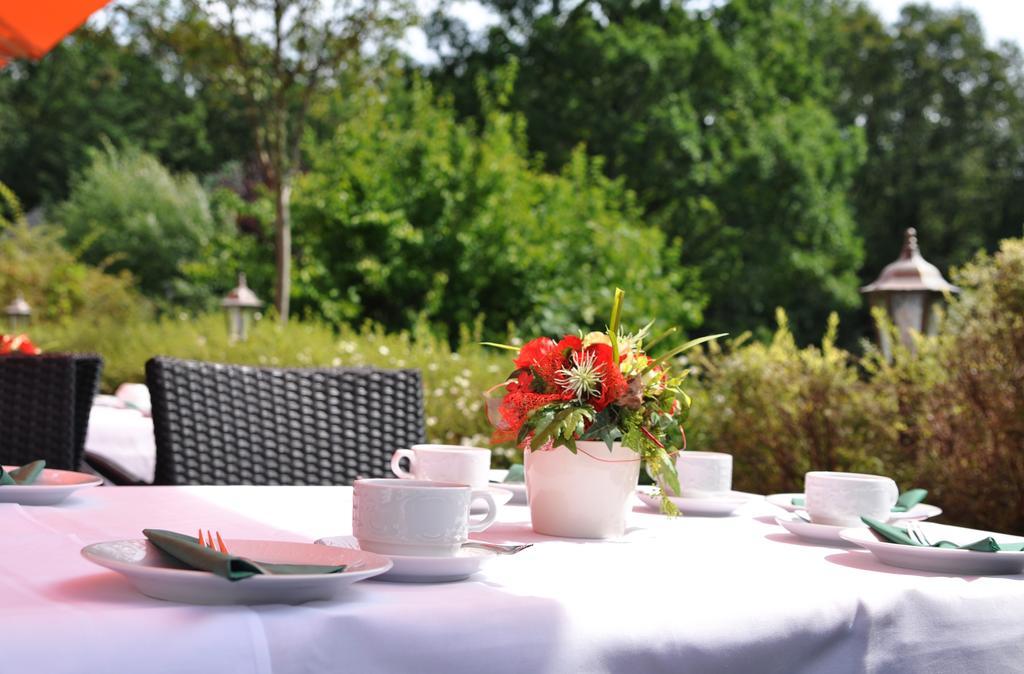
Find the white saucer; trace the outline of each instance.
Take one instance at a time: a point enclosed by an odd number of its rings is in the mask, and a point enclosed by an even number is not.
[[[331,574],[258,575],[232,582],[209,572],[184,568],[144,539],[102,542],[87,546],[80,551],[86,559],[124,575],[142,594],[159,599],[194,604],[249,604],[282,603],[293,604],[332,598],[354,582],[380,574],[391,568],[392,564],[386,557],[358,550],[333,548],[306,543],[258,540],[229,540],[225,542],[231,553],[264,562],[328,565],[347,565],[347,570]]]
[[[804,521],[795,515],[785,517],[776,517],[776,522],[786,530],[802,539],[821,544],[846,546],[848,542],[839,537],[840,532],[848,527],[836,526]]]
[[[0,486],[0,503],[17,503],[23,505],[53,505],[61,502],[77,490],[102,485],[102,479],[94,475],[79,472],[53,469],[44,469],[35,482],[28,485],[6,485]],[[4,466],[4,470],[9,471],[14,470],[18,466]]]
[[[510,502],[513,498],[513,494],[509,489],[495,487],[491,486],[488,490],[495,502],[496,506],[500,507]],[[478,514],[486,512],[486,504],[478,500],[471,503],[470,514]]]
[[[721,517],[731,515],[741,506],[750,502],[753,497],[746,493],[734,491],[725,496],[701,498],[683,497],[669,497],[670,501],[685,515],[706,516],[717,516]],[[641,485],[636,488],[636,493],[642,502],[649,507],[661,511],[661,499],[658,495],[658,488],[652,485]]]
[[[873,532],[866,528],[847,528],[840,533],[842,539],[860,546],[870,551],[879,562],[892,566],[955,575],[1009,575],[1024,573],[1024,552],[987,552],[912,546],[879,541]],[[922,525],[922,530],[930,541],[948,540],[958,544],[967,544],[991,536],[1000,542],[1021,542],[1021,537],[932,523]]]
[[[433,583],[450,582],[463,580],[479,570],[482,565],[496,556],[494,552],[478,548],[462,548],[455,557],[384,555],[393,562],[392,568],[375,580],[414,583]],[[332,547],[352,549],[358,549],[358,543],[353,536],[337,536],[316,540],[317,544]]]
[[[489,471],[489,478],[492,487],[494,487],[509,491],[513,494],[512,498],[509,503],[515,505],[526,505],[528,502],[525,482],[503,482],[508,472],[506,469],[493,469]]]
[[[919,503],[909,510],[904,512],[892,512],[888,521],[915,520],[924,520],[936,517],[942,513],[942,509],[936,506],[924,503]],[[788,512],[794,512],[798,510],[805,510],[804,506],[797,506],[792,504],[792,498],[803,497],[804,493],[781,493],[768,495],[765,499],[770,503],[784,509]]]

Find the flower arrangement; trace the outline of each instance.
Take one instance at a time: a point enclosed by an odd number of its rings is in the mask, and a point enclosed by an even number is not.
[[[486,344],[516,351],[514,371],[494,389],[505,389],[491,420],[495,424],[494,442],[510,442],[535,450],[563,446],[576,454],[578,441],[602,440],[611,451],[616,440],[637,453],[653,479],[678,493],[679,485],[673,455],[687,446],[684,427],[692,401],[682,388],[689,370],[673,370],[673,359],[690,348],[724,335],[713,335],[695,339],[653,358],[649,353],[652,347],[675,332],[675,327],[648,341],[651,323],[632,334],[619,330],[624,291],[616,289],[611,318],[607,331],[564,336],[558,341],[544,336],[527,342],[521,348],[491,343]],[[677,512],[663,492],[662,507],[668,513]]]
[[[34,345],[26,335],[22,334],[17,336],[7,335],[0,335],[0,355],[20,354],[27,355],[39,355],[40,349]]]

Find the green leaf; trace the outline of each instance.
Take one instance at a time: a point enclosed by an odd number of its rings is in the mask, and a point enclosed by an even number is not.
[[[612,311],[608,332],[613,350],[613,363],[618,363],[619,359],[618,342],[618,332],[621,319],[621,314],[624,297],[624,291],[616,287],[614,297]]]
[[[572,409],[564,409],[556,414],[550,423],[549,423],[541,430],[536,433],[531,441],[530,446],[532,450],[536,450],[543,446],[547,440],[559,431],[560,427],[560,422],[564,420],[572,411]]]
[[[665,354],[654,360],[644,369],[644,372],[650,371],[653,367],[658,366],[680,354],[694,347],[704,343],[709,342],[728,335],[728,333],[718,333],[720,334],[710,335],[691,340],[671,350]]]
[[[520,347],[513,346],[500,343],[483,341],[485,342],[480,342],[480,345],[503,349],[518,352],[520,351]]]
[[[644,346],[645,351],[649,353],[652,348],[666,338],[678,331],[677,327],[674,326],[669,328],[653,339]]]
[[[680,494],[680,488],[679,479],[674,460],[670,457],[666,451],[658,449],[657,457],[661,464],[660,476],[665,484],[669,487],[673,494]]]

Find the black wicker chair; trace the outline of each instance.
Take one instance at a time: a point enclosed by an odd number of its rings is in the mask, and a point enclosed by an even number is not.
[[[97,354],[43,354],[35,356],[12,355],[0,356],[0,463],[18,465],[40,458],[45,459],[49,468],[80,470],[83,465],[83,451],[93,399],[98,390],[103,361]]]
[[[394,449],[425,441],[421,376],[418,370],[382,370],[367,368],[297,369],[238,366],[156,357],[146,363],[147,383],[151,392],[157,454],[155,484],[349,484],[357,478],[390,476],[389,460]]]

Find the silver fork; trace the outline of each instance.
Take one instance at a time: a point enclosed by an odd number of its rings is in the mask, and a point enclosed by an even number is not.
[[[533,543],[525,544],[502,544],[492,543],[474,540],[468,540],[462,544],[462,547],[478,548],[491,551],[500,554],[515,554],[533,546]]]
[[[930,547],[932,545],[923,531],[918,522],[914,521],[908,521],[906,524],[906,529],[912,538],[916,540],[919,544]]]

